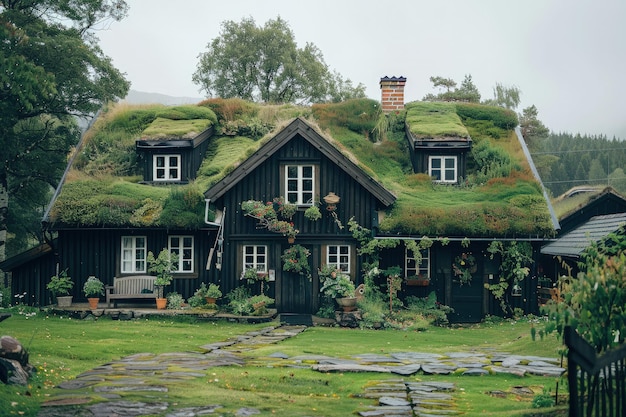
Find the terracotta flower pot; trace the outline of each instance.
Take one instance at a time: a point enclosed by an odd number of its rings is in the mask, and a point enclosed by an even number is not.
[[[157,309],[165,309],[167,304],[167,299],[165,298],[158,298],[157,297],[156,302]]]
[[[207,304],[216,304],[216,298],[210,297],[205,297],[205,302],[206,300]]]
[[[88,298],[87,301],[88,299],[90,309],[92,309],[93,310],[98,308],[99,298]]]

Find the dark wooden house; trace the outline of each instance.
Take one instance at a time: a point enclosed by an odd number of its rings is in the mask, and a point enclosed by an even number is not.
[[[8,261],[14,292],[33,291],[38,294],[34,303],[42,306],[51,302],[45,287],[53,270],[66,269],[75,281],[74,299],[84,299],[81,289],[87,277],[94,274],[110,285],[114,277],[147,273],[146,254],[164,249],[180,255],[174,280],[168,291],[176,291],[188,299],[202,283],[218,283],[225,294],[246,283],[240,277],[250,267],[270,278],[265,293],[274,298],[279,312],[314,314],[320,305],[318,269],[330,264],[344,271],[357,285],[364,282],[364,258],[359,254],[360,243],[347,225],[351,218],[369,233],[369,239],[395,241],[379,252],[380,270],[399,266],[402,283],[400,297],[425,296],[434,291],[439,302],[455,308],[453,322],[477,322],[488,314],[502,314],[499,304],[485,286],[497,282],[502,273],[500,256],[489,251],[494,241],[530,244],[533,260],[538,258],[540,248],[559,226],[551,220],[549,203],[541,192],[540,180],[529,174],[533,164],[526,152],[517,173],[508,178],[493,178],[488,186],[462,184],[460,180],[473,174],[469,164],[473,144],[492,139],[469,136],[461,118],[455,119],[462,133],[440,136],[416,132],[414,121],[399,119],[406,125],[395,142],[371,143],[367,122],[379,117],[380,105],[372,100],[326,105],[351,108],[352,116],[341,107],[312,108],[307,114],[327,124],[295,117],[261,140],[250,135],[251,128],[232,134],[206,105],[191,109],[139,111],[123,120],[161,120],[173,113],[172,120],[201,119],[190,134],[171,132],[161,136],[125,131],[118,134],[133,141],[107,160],[100,157],[97,133],[79,148],[43,222],[51,239],[45,255],[31,258],[47,262],[38,275],[26,259]],[[290,221],[299,232],[291,244],[283,233],[272,232],[242,210],[242,203],[252,200],[272,204],[280,198],[298,207]],[[537,263],[530,263],[528,278],[507,295],[512,305],[528,312],[538,312],[536,295]],[[296,245],[308,251],[310,277],[284,270],[283,253]],[[382,79],[383,97],[392,97],[394,116],[404,117],[397,99],[405,78]],[[523,146],[523,140],[509,128],[495,128],[508,143],[500,149]],[[311,207],[319,207],[322,218],[310,221],[304,214]],[[447,112],[456,113],[455,103],[436,105]],[[428,117],[433,112],[418,103],[412,106]],[[433,245],[420,247],[418,258],[411,248],[428,240]],[[229,127],[245,126],[246,121],[231,121]],[[480,114],[494,114],[505,110],[492,108]],[[383,289],[387,278],[381,274],[377,280]],[[327,121],[335,111],[342,116],[335,121]],[[463,282],[461,276],[471,276],[471,282]],[[415,278],[424,278],[419,287]]]
[[[601,241],[610,233],[623,233],[623,227],[626,222],[626,199],[611,187],[597,186],[582,186],[569,190],[555,200],[555,208],[560,214],[559,222],[562,228],[556,238],[542,246],[539,264],[541,268],[541,275],[545,277],[542,285],[551,286],[557,282],[558,277],[571,274],[575,277],[579,271],[577,263],[581,260],[580,256],[585,249],[593,243]]]
[[[204,196],[224,212],[223,233],[223,245],[220,249],[222,285],[227,292],[241,284],[236,280],[248,266],[270,275],[270,295],[275,297],[277,309],[281,312],[305,313],[312,314],[319,308],[318,297],[319,284],[317,274],[313,273],[310,280],[298,273],[283,271],[281,256],[290,245],[286,237],[257,227],[257,220],[243,215],[240,203],[250,199],[270,202],[277,197],[284,196],[299,208],[292,221],[300,232],[297,236],[297,243],[310,251],[310,269],[315,272],[324,265],[335,265],[358,282],[360,278],[361,265],[357,253],[357,243],[344,223],[353,216],[366,228],[376,228],[379,213],[394,203],[396,197],[374,180],[305,121],[299,117],[284,128],[229,174],[207,191]],[[303,212],[312,205],[321,206],[323,217],[317,221],[307,221]],[[332,192],[341,199],[333,211],[327,210],[323,197]]]

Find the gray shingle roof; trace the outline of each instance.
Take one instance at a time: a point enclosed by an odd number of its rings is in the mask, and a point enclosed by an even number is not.
[[[587,248],[591,243],[596,242],[604,238],[610,233],[618,231],[622,226],[626,225],[626,213],[620,213],[616,214],[604,215],[593,217],[585,223],[554,241],[542,247],[541,254],[556,255],[578,258],[585,248]]]

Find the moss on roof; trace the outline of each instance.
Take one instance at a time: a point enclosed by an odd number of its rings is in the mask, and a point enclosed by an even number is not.
[[[170,138],[174,137],[179,138],[190,139],[196,136],[200,133],[208,128],[214,123],[207,119],[175,120],[162,117],[157,117],[147,128],[142,131],[141,136],[142,139],[155,139]]]
[[[553,233],[548,210],[539,185],[533,177],[510,124],[515,120],[507,110],[485,106],[469,106],[446,103],[410,103],[405,111],[383,116],[377,101],[366,99],[313,106],[309,108],[293,106],[263,106],[238,100],[213,99],[196,106],[185,106],[174,108],[118,105],[102,116],[88,134],[85,147],[76,158],[76,162],[51,213],[51,220],[73,226],[158,226],[196,228],[203,227],[203,192],[224,177],[281,129],[286,122],[297,116],[312,116],[317,122],[321,134],[344,153],[349,153],[361,168],[398,197],[379,227],[388,235],[472,236],[492,236],[549,235]],[[145,134],[146,129],[159,118],[167,119],[154,124],[176,126],[185,125],[192,131],[197,120],[210,120],[217,127],[195,181],[188,185],[156,186],[139,183],[141,170],[136,159],[135,140]],[[485,158],[469,156],[468,166],[470,173],[460,186],[434,184],[428,175],[412,173],[405,133],[405,121],[411,131],[433,136],[435,132],[472,138],[476,152],[484,153]],[[428,116],[451,127],[441,129]],[[181,129],[175,133],[185,135]]]
[[[469,138],[468,130],[457,113],[455,104],[444,102],[415,102],[406,104],[406,122],[413,137],[420,139],[432,139],[456,137],[461,138]]]

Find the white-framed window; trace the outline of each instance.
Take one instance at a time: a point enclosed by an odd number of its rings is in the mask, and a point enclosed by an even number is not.
[[[349,274],[351,273],[351,249],[349,245],[326,245],[326,265],[333,266],[337,269],[344,273]]]
[[[268,273],[268,247],[265,245],[243,245],[243,263],[242,267],[244,271],[247,269],[252,268],[261,273]]]
[[[194,272],[194,236],[169,236],[168,248],[170,252],[177,255],[177,269],[173,272],[183,273]]]
[[[121,241],[121,273],[146,273],[146,236],[122,236]]]
[[[314,202],[315,186],[315,165],[285,165],[285,199],[290,203],[300,205],[312,205]]]
[[[453,183],[457,182],[457,156],[429,156],[429,174],[436,182]]]
[[[420,250],[421,255],[421,259],[416,259],[412,251],[405,249],[405,277],[416,276],[420,276],[423,278],[430,278],[430,249],[424,249]]]
[[[153,181],[181,181],[181,159],[180,155],[153,155]]]

